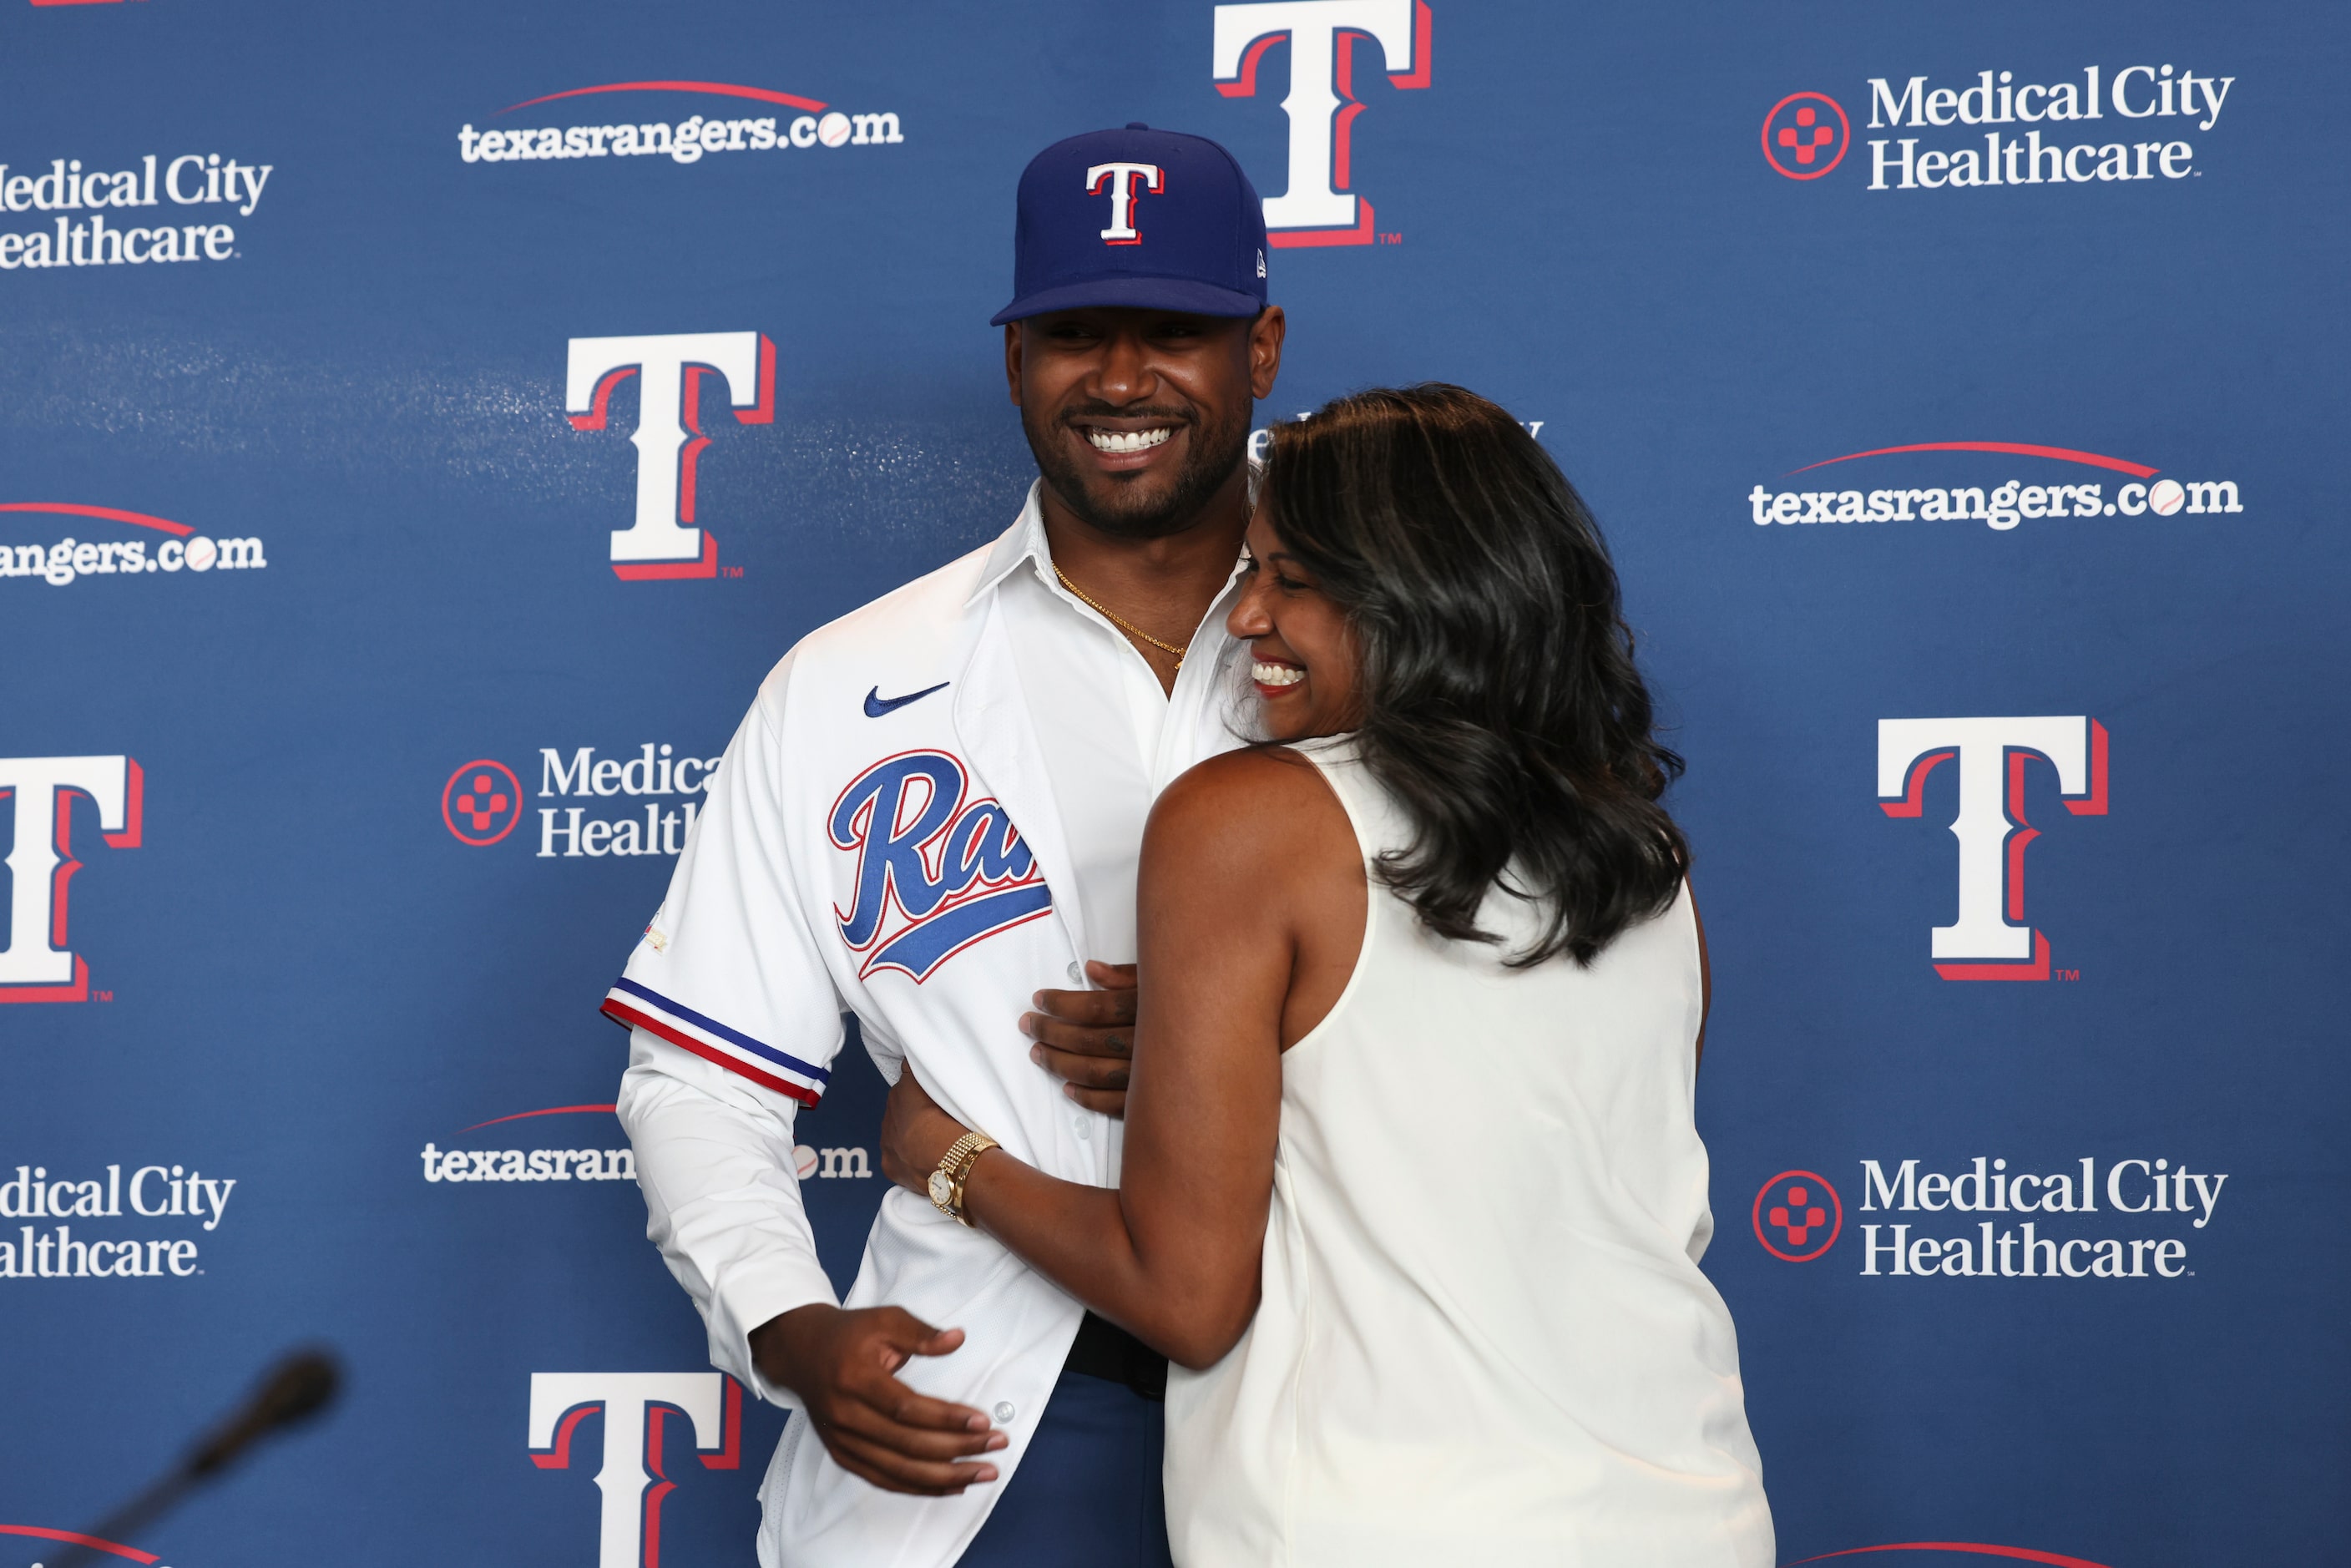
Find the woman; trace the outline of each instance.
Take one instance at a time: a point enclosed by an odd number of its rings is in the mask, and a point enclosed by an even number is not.
[[[1058,1182],[994,1148],[965,1160],[962,1128],[904,1074],[883,1130],[885,1172],[939,1197],[1068,1291],[1172,1358],[1165,1477],[1171,1543],[1185,1568],[1473,1563],[1763,1568],[1773,1542],[1725,1305],[1696,1266],[1712,1229],[1691,1100],[1705,1011],[1705,959],[1679,831],[1656,800],[1680,760],[1656,742],[1607,553],[1579,497],[1535,442],[1502,409],[1456,387],[1363,392],[1276,430],[1231,630],[1250,642],[1266,743],[1192,768],[1155,806],[1141,858],[1141,989],[1120,1188]]]

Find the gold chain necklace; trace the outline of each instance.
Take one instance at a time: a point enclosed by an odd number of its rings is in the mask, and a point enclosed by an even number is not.
[[[1063,587],[1111,622],[1123,632],[1174,656],[1179,672],[1188,651],[1188,643],[1176,645],[1155,637],[1131,623],[1090,596],[1072,580],[1059,564],[1055,562],[1054,570]]]

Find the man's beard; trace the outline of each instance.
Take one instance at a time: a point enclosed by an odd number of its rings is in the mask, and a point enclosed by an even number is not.
[[[1167,423],[1190,426],[1187,460],[1165,492],[1155,499],[1134,484],[1110,480],[1107,496],[1090,491],[1081,458],[1072,458],[1058,439],[1068,427],[1063,419],[1081,413],[1123,417],[1154,416],[1164,411],[1093,407],[1058,413],[1040,424],[1025,406],[1022,411],[1023,430],[1046,484],[1079,519],[1101,532],[1117,538],[1140,540],[1167,537],[1187,527],[1244,461],[1248,437],[1246,403],[1241,411],[1217,426],[1203,426],[1173,417]]]

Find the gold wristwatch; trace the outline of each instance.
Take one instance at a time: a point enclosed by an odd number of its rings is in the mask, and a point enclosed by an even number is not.
[[[927,1179],[927,1197],[941,1212],[969,1228],[973,1225],[964,1210],[965,1183],[978,1156],[989,1149],[1000,1146],[996,1140],[979,1133],[967,1133],[952,1145]]]

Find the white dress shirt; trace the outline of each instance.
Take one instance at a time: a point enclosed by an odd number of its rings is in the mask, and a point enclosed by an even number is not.
[[[779,1313],[836,1298],[818,1261],[791,1161],[795,1110],[820,1096],[849,1011],[886,1077],[911,1057],[946,1109],[1048,1173],[1106,1186],[1117,1181],[1120,1124],[1068,1102],[1053,1077],[1029,1061],[1017,1019],[1038,988],[1081,986],[1083,960],[1134,961],[1135,867],[1144,820],[1158,791],[1193,763],[1238,744],[1245,654],[1223,629],[1239,567],[1202,621],[1171,694],[1123,634],[1057,582],[1034,488],[1019,518],[995,544],[808,636],[772,673],[728,750],[666,896],[605,1009],[633,1030],[618,1111],[633,1141],[653,1239],[705,1317],[713,1363],[776,1404],[798,1402],[758,1375],[747,1335]],[[1008,1482],[1066,1354],[1082,1308],[984,1235],[956,1225],[911,1193],[885,1194],[850,1305],[896,1304],[970,1336],[955,1355],[913,1363],[901,1375],[924,1392],[988,1409],[1012,1442],[993,1458]],[[946,1500],[887,1494],[841,1471],[792,1424],[762,1490],[761,1563],[946,1565],[967,1545],[1005,1482]],[[963,790],[916,862],[904,841],[946,786]],[[859,818],[860,789],[913,765],[933,770]],[[1008,819],[1019,848],[975,875],[993,810]],[[882,910],[882,928],[855,928],[862,903]],[[962,886],[947,862],[963,853]]]
[[[997,587],[1048,774],[1053,779],[1086,919],[1085,956],[1106,963],[1132,964],[1136,954],[1135,882],[1144,824],[1160,789],[1202,758],[1194,739],[1201,709],[1217,701],[1217,656],[1230,641],[1223,629],[1239,565],[1196,632],[1191,645],[1201,656],[1186,658],[1169,692],[1137,648],[1105,618],[1058,582],[1042,528],[1038,526],[1020,566]]]

